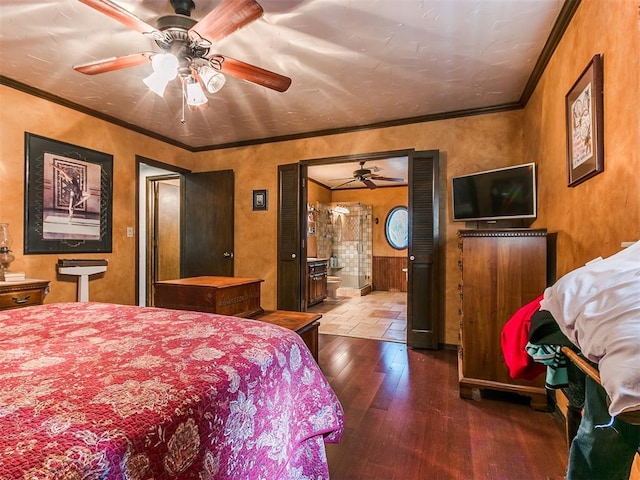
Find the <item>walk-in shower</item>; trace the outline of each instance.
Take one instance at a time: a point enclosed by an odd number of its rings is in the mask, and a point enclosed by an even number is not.
[[[329,274],[341,277],[341,293],[348,293],[348,289],[361,291],[370,288],[372,269],[372,251],[373,247],[372,230],[372,206],[355,203],[335,203],[319,205],[318,226],[318,257],[329,258]]]

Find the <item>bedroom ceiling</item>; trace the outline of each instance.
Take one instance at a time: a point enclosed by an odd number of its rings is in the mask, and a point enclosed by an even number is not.
[[[209,95],[209,109],[185,112],[186,124],[180,122],[182,111],[179,82],[172,82],[163,99],[150,92],[141,80],[153,71],[150,64],[92,76],[75,72],[72,66],[104,58],[145,51],[160,51],[152,40],[76,0],[3,0],[0,5],[0,75],[3,83],[27,90],[36,89],[121,123],[194,151],[232,144],[254,143],[258,140],[351,128],[452,112],[518,104],[564,3],[560,0],[258,0],[264,10],[263,17],[214,44],[213,51],[293,78],[288,92],[280,93],[230,76],[218,93]],[[160,15],[173,13],[168,0],[113,0],[153,26]],[[193,18],[200,19],[218,4],[220,0],[197,0]]]

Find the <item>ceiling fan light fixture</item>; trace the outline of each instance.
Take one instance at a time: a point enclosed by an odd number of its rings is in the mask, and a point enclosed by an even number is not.
[[[187,105],[192,109],[196,109],[205,105],[209,102],[203,91],[201,87],[199,82],[193,77],[190,76],[185,80],[186,86],[185,92]]]
[[[154,72],[158,72],[165,76],[170,80],[174,79],[177,76],[178,72],[179,63],[178,59],[175,55],[168,53],[164,54],[157,54],[153,56],[152,61],[152,67]]]
[[[153,73],[144,79],[142,80],[149,88],[152,91],[161,97],[163,96],[167,85],[171,80],[175,79],[178,73],[178,60],[173,54],[155,54],[152,59],[152,63]]]
[[[158,95],[158,96],[163,97],[165,89],[168,84],[170,80],[165,76],[158,72],[154,72],[147,77],[143,79],[143,81],[151,91]]]
[[[217,92],[224,86],[226,79],[224,75],[208,65],[205,65],[198,68],[198,73],[204,85],[208,92],[213,94]]]

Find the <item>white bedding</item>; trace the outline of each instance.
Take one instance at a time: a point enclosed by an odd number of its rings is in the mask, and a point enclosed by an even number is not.
[[[545,290],[541,308],[550,312],[566,336],[581,350],[585,357],[599,365],[601,382],[611,401],[609,412],[612,417],[623,412],[640,409],[640,242],[636,242],[620,252],[605,259],[592,262],[565,275],[552,286]]]

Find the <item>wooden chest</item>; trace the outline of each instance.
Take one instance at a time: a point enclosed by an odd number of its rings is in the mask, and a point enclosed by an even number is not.
[[[155,307],[196,311],[243,317],[250,317],[260,314],[263,310],[260,305],[260,285],[263,279],[251,278],[202,276],[156,282],[154,286],[154,303]]]

